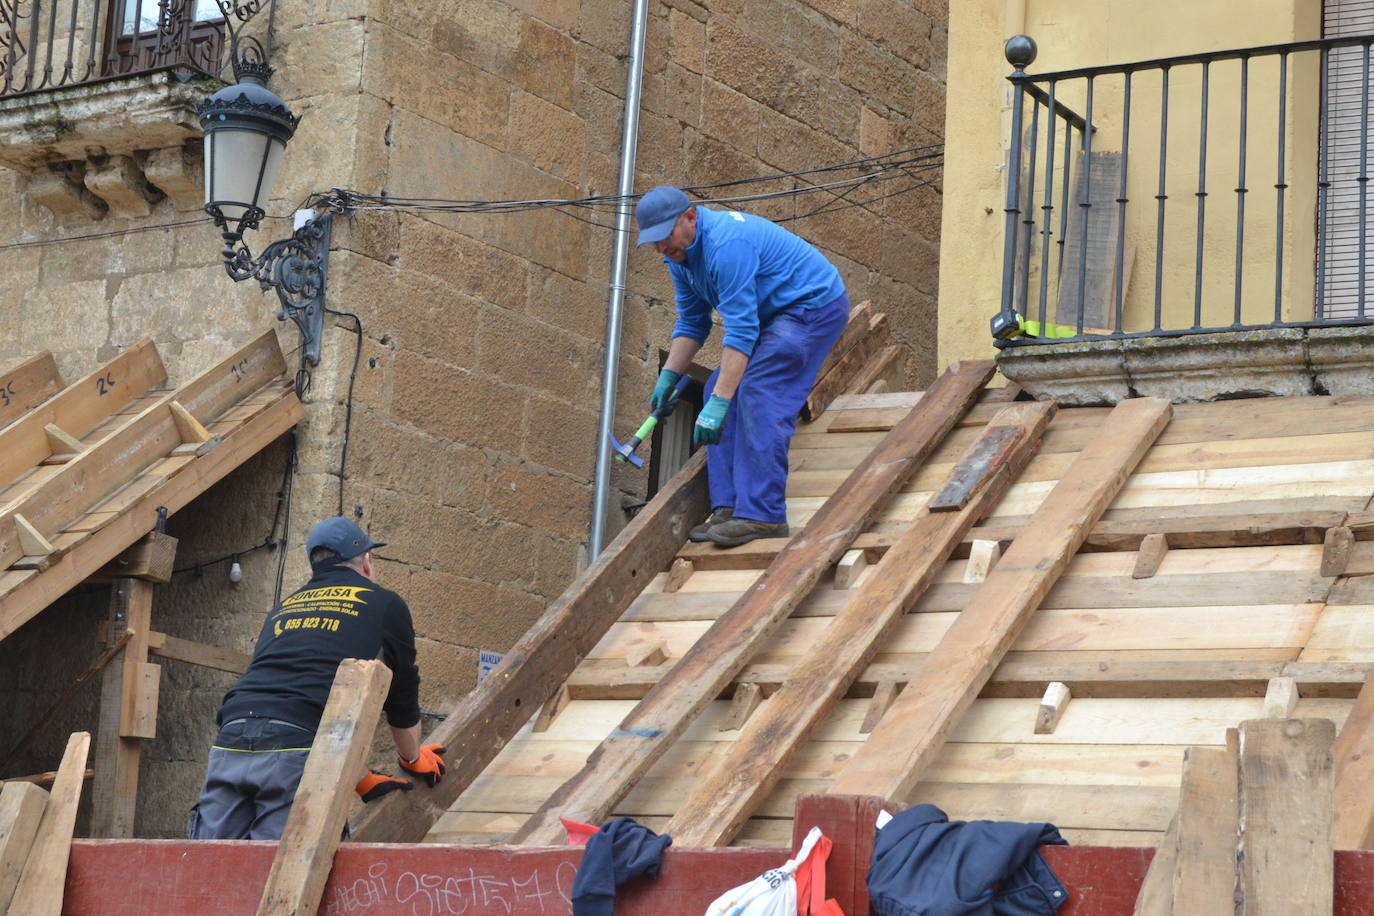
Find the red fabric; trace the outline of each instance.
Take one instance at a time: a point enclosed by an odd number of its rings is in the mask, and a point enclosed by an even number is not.
[[[822,834],[807,860],[800,865],[796,871],[798,916],[845,916],[835,898],[826,899],[826,863],[834,843]]]

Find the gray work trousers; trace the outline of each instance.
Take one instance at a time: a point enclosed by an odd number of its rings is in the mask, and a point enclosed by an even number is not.
[[[206,780],[198,802],[191,812],[188,834],[191,839],[231,839],[280,840],[313,739],[313,733],[309,730],[283,721],[263,718],[243,718],[223,725],[210,751]]]

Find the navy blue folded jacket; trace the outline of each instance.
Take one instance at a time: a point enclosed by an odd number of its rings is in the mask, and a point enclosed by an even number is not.
[[[668,835],[659,835],[629,818],[618,818],[604,825],[589,838],[573,882],[572,899],[574,916],[613,916],[616,887],[642,874],[655,879],[659,876],[662,850],[672,843]]]
[[[943,811],[933,805],[919,805],[898,814],[878,832],[867,881],[872,911],[880,916],[1052,916],[1068,898],[1067,892],[1037,850],[1040,845],[1068,845],[1052,824],[989,821],[951,822]]]

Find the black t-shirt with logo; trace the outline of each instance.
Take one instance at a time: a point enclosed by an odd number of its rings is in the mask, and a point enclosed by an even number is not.
[[[217,717],[218,725],[246,716],[279,719],[314,731],[318,726],[340,661],[350,658],[367,659],[380,658],[392,671],[392,681],[384,707],[388,724],[405,729],[419,722],[418,674],[413,626],[409,608],[401,597],[345,566],[336,564],[317,569],[307,584],[289,596],[267,616],[248,669],[226,695]]]

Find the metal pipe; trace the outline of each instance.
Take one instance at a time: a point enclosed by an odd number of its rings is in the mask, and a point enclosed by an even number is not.
[[[597,435],[592,518],[588,549],[589,559],[594,560],[600,553],[605,539],[607,507],[609,496],[611,461],[610,439],[615,418],[616,386],[632,215],[630,197],[633,193],[645,40],[648,16],[648,0],[635,0],[628,64],[618,189],[620,199],[616,220],[616,227],[609,296],[601,406]]]

